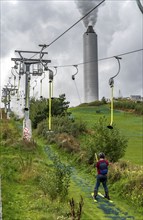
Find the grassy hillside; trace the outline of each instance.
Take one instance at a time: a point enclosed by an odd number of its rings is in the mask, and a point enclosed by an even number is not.
[[[115,202],[112,204],[99,196],[99,203],[95,204],[91,197],[91,193],[94,187],[96,170],[93,166],[85,164],[82,161],[78,163],[76,159],[76,153],[72,151],[68,152],[54,144],[50,142],[46,138],[42,139],[36,133],[35,137],[36,143],[25,143],[21,140],[22,130],[22,122],[17,122],[10,120],[5,121],[0,121],[1,134],[0,138],[1,144],[1,159],[2,189],[3,211],[3,220],[57,220],[69,220],[73,219],[76,220],[79,218],[71,218],[72,210],[68,201],[74,198],[75,210],[77,212],[82,195],[84,204],[83,205],[82,217],[78,219],[87,220],[112,220],[116,219],[120,220],[127,219],[142,220],[141,209],[143,192],[142,183],[142,172],[139,165],[129,165],[124,161],[117,163],[111,165],[109,175],[109,186],[111,198]],[[142,117],[120,111],[114,111],[114,121],[120,129],[123,134],[129,138],[129,142],[126,154],[124,158],[129,160],[134,164],[142,164]],[[105,115],[110,123],[110,112],[107,106],[102,106],[98,107],[78,107],[70,109],[74,118],[81,119],[86,122],[89,129],[90,130],[94,124],[101,116]],[[63,200],[63,194],[60,194],[64,185],[59,185],[64,182],[69,185],[69,193]],[[70,184],[67,175],[65,179],[61,179],[70,168]],[[101,186],[100,192],[104,193]],[[60,161],[56,159],[59,157]]]
[[[0,122],[1,134],[0,139],[1,143],[0,150],[1,155],[0,160],[1,165],[0,170],[2,181],[2,195],[3,219],[6,220],[54,220],[61,216],[66,214],[70,209],[66,201],[61,204],[57,198],[54,202],[51,198],[47,188],[52,182],[50,178],[52,178],[52,174],[48,179],[47,173],[51,171],[52,161],[48,159],[43,147],[44,143],[42,144],[43,146],[38,145],[34,142],[28,143],[21,141],[22,128],[21,124],[10,120],[6,121]],[[52,195],[56,196],[53,188],[52,191]]]
[[[136,164],[143,164],[143,141],[142,137],[143,133],[143,116],[140,116],[130,113],[117,110],[114,110],[114,122],[120,130],[128,139],[128,146],[124,159],[128,160]],[[95,107],[97,106],[94,107],[80,107],[72,108],[69,110],[73,113],[72,114],[75,119],[80,119],[86,122],[88,127],[88,128],[92,128],[93,124],[97,122],[100,117],[104,115],[109,121],[110,124],[110,111],[108,107],[106,106]]]

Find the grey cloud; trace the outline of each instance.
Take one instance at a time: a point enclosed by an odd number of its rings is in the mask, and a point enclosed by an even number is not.
[[[2,33],[1,36],[3,45],[2,49],[1,54],[6,56],[8,52],[8,48],[12,46],[16,48],[18,41],[22,44],[21,33],[27,37],[29,37],[29,42],[28,46],[30,47],[30,44],[34,43],[38,45],[40,43],[47,43],[53,40],[54,37],[57,37],[58,34],[65,30],[67,24],[65,21],[65,16],[68,16],[69,11],[68,7],[63,13],[64,7],[59,6],[61,7],[57,8],[55,4],[52,4],[52,2],[47,1],[37,1],[36,3],[32,1],[20,1],[20,2],[13,6],[9,3],[3,3],[2,8],[2,25],[1,29]]]
[[[2,40],[1,55],[6,59],[11,51],[16,49],[39,50],[38,44],[43,43],[49,43],[62,33],[81,17],[76,6],[73,1],[22,1],[14,5],[7,3],[2,5],[2,18],[1,36]],[[135,2],[129,1],[106,1],[104,5],[98,9],[98,18],[94,28],[98,36],[98,50],[99,58],[107,57],[136,49],[139,49],[143,47],[142,34],[142,16]],[[48,51],[48,58],[52,60],[52,66],[58,65],[75,64],[82,62],[83,50],[83,34],[86,29],[81,22],[60,39],[44,51]],[[121,70],[120,74],[115,81],[115,95],[118,95],[119,89],[126,96],[136,93],[140,93],[142,86],[142,59],[143,55],[139,52],[127,56],[123,56],[121,63]],[[58,74],[55,79],[55,95],[65,92],[68,100],[71,101],[71,105],[79,104],[79,100],[71,76],[75,70],[73,66],[68,68],[58,68]],[[99,88],[100,98],[110,96],[110,88],[108,84],[109,77],[116,72],[117,68],[116,62],[114,60],[99,61]],[[79,72],[76,78],[76,82],[83,102],[83,66],[79,65]],[[46,80],[45,83],[45,94],[48,94]]]

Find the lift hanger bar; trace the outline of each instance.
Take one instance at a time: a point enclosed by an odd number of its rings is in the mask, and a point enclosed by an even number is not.
[[[76,73],[72,75],[72,80],[75,80],[75,75],[77,75],[78,71],[78,65],[73,65],[76,69]]]

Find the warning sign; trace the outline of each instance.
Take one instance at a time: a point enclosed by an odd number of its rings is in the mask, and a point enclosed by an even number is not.
[[[26,119],[26,121],[24,118],[23,125],[23,139],[29,141],[31,140],[32,134],[31,124],[31,120],[30,119]]]

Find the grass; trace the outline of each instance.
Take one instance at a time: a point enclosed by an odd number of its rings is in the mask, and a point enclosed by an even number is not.
[[[21,135],[20,125],[13,122],[7,123],[9,134],[10,134],[6,140],[2,141],[1,148],[2,182],[3,215],[3,219],[8,220],[56,220],[59,215],[61,220],[63,215],[70,211],[68,200],[61,204],[57,199],[55,202],[51,202],[47,195],[45,196],[37,184],[37,176],[45,172],[47,163],[50,163],[48,156],[44,151],[45,142],[41,139],[38,138],[38,147],[32,152],[28,152],[25,150],[19,150],[18,140]],[[115,219],[113,214],[107,214],[106,212],[110,207],[102,200],[98,205],[94,204],[90,196],[95,183],[95,178],[88,167],[76,166],[75,167],[74,156],[60,150],[55,146],[52,145],[52,150],[60,156],[64,162],[69,164],[74,168],[71,180],[69,194],[69,198],[73,197],[76,203],[78,203],[80,199],[80,195],[84,197],[84,202],[82,220],[103,220],[111,219]],[[142,164],[142,154],[141,156],[142,148],[142,117],[120,111],[114,111],[114,120],[117,125],[123,134],[129,138],[129,144],[124,159],[129,160],[133,163]],[[83,107],[70,109],[74,117],[86,121],[88,128],[92,128],[93,124],[102,116],[105,115],[110,123],[110,112],[107,106],[101,106],[99,107]],[[121,215],[127,212],[131,215],[135,216],[135,220],[139,220],[142,219],[139,213],[136,212],[132,204],[128,203],[120,198],[117,191],[118,187],[112,188],[112,198],[117,207],[115,205],[115,211],[120,210]],[[27,159],[27,154],[30,154],[32,159],[32,163],[26,163]],[[4,123],[0,125],[1,129],[4,126],[6,130],[6,126]],[[23,163],[21,163],[21,158],[23,158]],[[25,169],[28,164],[29,168]],[[18,126],[19,133],[17,130]]]
[[[50,163],[50,161],[47,154],[45,153],[43,148],[44,142],[43,140],[39,140],[38,148],[33,152],[29,150],[28,154],[31,154],[32,160],[32,164],[28,165],[31,167],[22,166],[20,161],[19,154],[20,153],[22,158],[26,160],[26,149],[20,150],[18,145],[10,145],[5,143],[5,147],[1,145],[1,149],[2,183],[2,189],[3,211],[3,219],[8,220],[56,220],[58,216],[62,218],[67,212],[70,212],[70,208],[67,200],[61,203],[57,200],[53,202],[49,201],[48,195],[44,195],[43,193],[37,184],[36,180],[38,175],[42,172],[46,171],[46,167],[45,164]],[[69,198],[73,197],[76,204],[78,204],[81,194],[84,198],[84,205],[83,220],[89,219],[91,220],[95,220],[95,216],[99,220],[105,219],[105,214],[95,206],[91,203],[91,199],[86,197],[86,193],[82,191],[79,185],[76,184],[75,179],[72,179],[70,187]],[[12,127],[12,125],[9,126]]]
[[[63,203],[59,204],[57,200],[52,203],[47,194],[45,196],[37,180],[37,179],[47,168],[48,159],[44,152],[42,147],[37,146],[36,148],[28,150],[24,144],[23,146],[20,140],[19,141],[21,133],[16,132],[16,127],[11,121],[8,123],[0,123],[2,132],[4,127],[4,134],[6,134],[6,130],[10,132],[9,138],[2,140],[3,133],[1,136],[1,144],[0,148],[1,154],[0,160],[1,164],[2,188],[2,197],[3,215],[3,219],[8,220],[55,220],[58,216],[66,213],[67,206]],[[13,142],[13,132],[15,135],[15,142]]]
[[[104,204],[104,199],[100,199],[100,201],[98,204],[94,204],[91,199],[90,195],[93,190],[95,182],[95,173],[96,173],[95,169],[94,169],[83,164],[74,164],[74,156],[73,156],[69,158],[69,154],[67,152],[63,152],[55,146],[52,146],[53,151],[54,151],[59,155],[61,156],[64,162],[75,166],[76,169],[73,170],[73,174],[72,179],[70,190],[70,196],[74,196],[75,199],[78,200],[79,195],[82,195],[84,199],[84,204],[82,220],[94,220],[98,219],[105,220],[115,218],[119,219],[122,215],[124,220],[129,218],[126,216],[135,216],[135,220],[142,220],[142,215],[138,211],[138,209],[135,209],[134,205],[130,200],[127,202],[124,197],[119,197],[120,192],[118,191],[118,187],[115,186],[113,187],[110,181],[108,184],[111,197],[114,202],[113,207],[108,205],[106,202]],[[119,212],[118,217],[118,218],[113,215],[116,213],[117,210]],[[100,188],[100,192],[104,194],[102,186]],[[107,209],[110,209],[111,215],[107,214],[109,210]],[[120,184],[122,183],[118,183],[116,184]]]
[[[138,116],[134,114],[116,110],[114,110],[114,122],[120,130],[123,135],[128,138],[128,145],[124,159],[128,160],[135,164],[139,164],[142,165],[143,163],[143,136],[142,138],[143,130],[143,116]],[[109,106],[101,106],[99,107],[81,107],[71,108],[70,111],[71,111],[74,118],[77,119],[85,121],[87,123],[87,127],[91,129],[94,124],[98,121],[100,117],[104,115],[109,121],[110,124],[110,111],[108,107]]]

